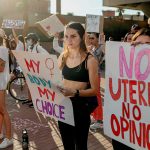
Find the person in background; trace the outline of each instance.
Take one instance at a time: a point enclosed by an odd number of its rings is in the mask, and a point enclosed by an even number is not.
[[[133,24],[131,27],[130,32],[133,34],[135,34],[140,28],[141,27],[137,24]]]
[[[133,24],[131,27],[130,31],[126,34],[124,38],[124,42],[131,42],[132,40],[132,38],[134,35],[140,28],[138,24]]]
[[[15,47],[14,49],[11,45],[11,50],[22,51],[26,51],[27,46],[26,48],[25,37],[24,39],[23,35],[19,35],[18,37],[15,31],[16,30],[12,28],[12,35],[11,39],[14,41],[16,46]],[[10,56],[11,54],[11,62],[12,60],[11,65],[12,63],[11,68],[13,76],[12,77],[16,75],[18,69],[19,70],[21,71],[21,69],[17,62],[17,61],[13,54],[11,52]]]
[[[103,109],[101,96],[100,91],[100,83],[101,77],[100,75],[102,70],[101,69],[101,65],[104,59],[104,47],[105,47],[104,43],[99,44],[99,33],[91,32],[93,33],[87,33],[86,38],[86,45],[88,49],[88,50],[98,61],[98,69],[99,83],[98,81],[99,85],[99,92],[97,96],[99,106],[98,104],[98,106],[92,114],[92,115],[96,122],[93,123],[90,127],[90,129],[95,130],[95,129],[99,129],[103,128]]]
[[[142,28],[137,32],[136,33],[132,38],[132,43],[131,44],[135,45],[135,46],[139,44],[150,44],[150,28],[149,27],[147,28]]]
[[[132,40],[131,45],[136,46],[140,44],[150,44],[150,28],[141,28],[140,30],[136,32],[136,33],[132,38]],[[112,138],[112,143],[114,150],[135,150],[131,148],[113,139]]]
[[[125,35],[124,40],[124,42],[131,42],[132,41],[132,37],[135,35],[131,32],[129,32]]]
[[[11,132],[11,122],[6,106],[6,102],[5,104],[6,96],[5,98],[7,84],[9,80],[10,77],[9,72],[9,54],[8,50],[4,44],[4,36],[0,33],[0,137],[1,141],[3,139],[2,143],[0,143],[0,149],[6,148],[11,145],[13,144],[13,142]],[[5,134],[5,138],[2,132],[2,127],[4,124]],[[1,33],[2,29],[0,29],[0,31]]]
[[[9,43],[10,47],[10,50],[15,50],[17,45],[14,39],[10,39]]]
[[[113,37],[109,37],[109,41],[114,41]]]
[[[24,39],[23,35],[19,35],[18,37],[15,31],[15,29],[12,29],[13,36],[16,43],[16,45],[17,45],[15,50],[18,51],[26,51],[27,47],[26,49],[25,37]]]
[[[26,38],[26,42],[28,46],[27,47],[27,51],[30,52],[36,53],[47,54],[49,55],[50,54],[46,51],[48,50],[45,50],[41,45],[40,47],[39,40],[39,39],[36,33],[29,33]],[[29,89],[28,92],[28,100],[21,103],[24,104],[29,104],[29,108],[30,106],[32,109],[33,105],[31,95]]]
[[[63,80],[63,88],[62,86],[58,86],[58,88],[63,95],[66,96],[70,97],[73,107],[75,126],[72,126],[62,122],[58,121],[59,130],[62,138],[63,145],[65,150],[87,150],[87,144],[90,122],[90,115],[97,106],[98,105],[96,96],[98,92],[98,64],[96,59],[89,53],[87,51],[85,44],[85,38],[84,40],[85,31],[81,23],[73,22],[66,25],[64,33],[64,50],[61,54],[58,59],[58,65],[61,70],[62,70]]]
[[[35,33],[29,33],[26,38],[27,46],[28,44],[27,51],[30,52],[39,53],[46,54],[50,54],[46,51],[48,50],[46,50],[41,46],[39,42],[40,42],[40,40],[37,34]]]
[[[61,53],[63,52],[63,35],[64,37],[63,32],[60,33],[55,33],[53,41],[53,49],[60,54]]]
[[[9,60],[10,66],[9,64],[10,69],[10,73],[14,74],[13,73],[15,72],[15,68],[17,65],[16,60],[12,52],[11,54],[11,51],[15,50],[17,46],[17,45],[14,39],[12,38],[13,39],[9,39],[9,49],[10,51],[9,56]]]

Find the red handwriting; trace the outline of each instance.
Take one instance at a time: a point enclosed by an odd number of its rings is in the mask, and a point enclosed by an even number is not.
[[[124,79],[118,79],[117,84],[114,86],[113,87],[113,82],[112,78],[109,78],[109,91],[111,96],[114,101],[118,101],[122,97],[124,102],[127,102],[127,92],[129,95],[129,102],[133,104],[137,104],[145,106],[150,106],[150,82],[147,83],[143,81],[130,80]],[[136,95],[138,95],[138,100],[133,97]],[[116,93],[114,89],[114,87],[117,88]],[[146,93],[145,95],[143,94]],[[118,87],[117,85],[118,83]]]
[[[130,104],[128,103],[124,103],[123,101],[122,106],[122,112],[123,118],[125,118],[130,119],[131,117],[135,120],[137,121],[141,120],[141,115],[142,117],[141,113],[141,110],[140,109],[137,105],[133,105],[132,112],[130,112]],[[132,113],[132,117],[131,115]]]
[[[32,70],[35,74],[35,72],[39,74],[39,69],[40,61],[35,62],[34,60],[26,60],[25,58],[25,62],[29,72]]]
[[[128,136],[125,135],[129,135],[129,139],[130,143],[137,144],[141,147],[145,148],[150,149],[150,143],[149,139],[150,131],[150,124],[148,123],[146,123],[140,122],[141,118],[141,112],[140,108],[136,105],[133,106],[132,110],[128,109],[130,108],[129,104],[125,105],[123,102],[122,107],[122,109],[123,117],[118,117],[114,114],[111,115],[111,117],[110,122],[112,131],[115,136],[121,136],[122,139],[124,139]],[[131,117],[131,113],[132,115],[132,117]]]
[[[38,90],[40,97],[41,97],[45,96],[46,98],[51,100],[54,101],[55,97],[55,92],[51,90],[46,88],[42,89],[40,88],[42,87],[38,87],[37,86]]]

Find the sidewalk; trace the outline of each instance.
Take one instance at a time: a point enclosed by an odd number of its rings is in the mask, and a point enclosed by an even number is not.
[[[22,150],[22,146],[21,142],[22,138],[22,129],[27,129],[29,137],[29,150],[62,150],[64,149],[62,143],[58,129],[57,122],[52,119],[48,118],[46,118],[40,114],[36,113],[33,108],[30,108],[26,105],[22,105],[22,103],[16,101],[11,97],[7,93],[7,107],[9,111],[10,117],[11,115],[12,125],[12,130],[14,142],[14,145],[4,150]],[[111,139],[107,137],[103,134],[103,131],[99,131],[93,132],[89,131],[88,149],[91,150],[113,150],[111,143]],[[102,84],[102,90],[104,90],[104,78],[103,77],[101,82]]]

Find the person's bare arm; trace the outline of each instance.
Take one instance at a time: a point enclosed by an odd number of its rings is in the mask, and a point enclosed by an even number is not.
[[[18,43],[18,37],[15,31],[16,30],[12,28],[12,33],[15,40],[16,44]]]
[[[84,90],[80,90],[80,96],[84,96],[85,97],[89,96],[93,96],[97,95],[98,91],[98,84],[99,86],[98,81],[98,63],[96,59],[92,56],[90,56],[87,62],[87,68],[89,72],[89,76],[90,84],[91,87],[88,89]]]
[[[63,49],[63,47],[60,47],[58,43],[59,39],[59,33],[55,33],[54,35],[53,44],[53,48],[56,52],[61,53],[62,53]]]
[[[4,71],[5,65],[6,62],[2,59],[0,57],[0,73]]]

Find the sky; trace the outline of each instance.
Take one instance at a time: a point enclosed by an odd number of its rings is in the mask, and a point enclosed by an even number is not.
[[[63,14],[72,13],[77,16],[86,16],[86,14],[101,15],[102,15],[102,10],[116,10],[116,8],[108,7],[103,7],[102,1],[104,0],[61,0],[61,13]],[[51,0],[51,13],[56,13],[56,0]],[[137,14],[137,11],[129,10],[125,10],[124,14]],[[141,14],[143,14],[142,12]]]

